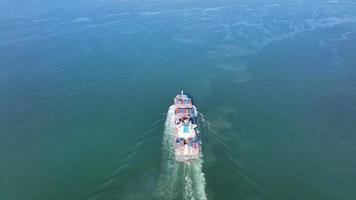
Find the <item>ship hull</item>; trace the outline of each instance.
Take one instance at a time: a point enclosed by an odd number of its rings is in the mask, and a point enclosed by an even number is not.
[[[199,159],[200,155],[201,148],[201,144],[197,121],[198,114],[197,109],[193,104],[192,98],[188,95],[182,92],[181,95],[177,95],[175,99],[174,98],[174,103],[173,107],[175,111],[173,119],[174,119],[174,143],[175,159],[180,162],[188,162],[194,160]]]

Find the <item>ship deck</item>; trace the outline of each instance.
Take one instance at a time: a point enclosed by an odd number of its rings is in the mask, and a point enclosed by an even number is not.
[[[175,157],[177,161],[185,162],[185,161],[197,159],[199,158],[199,148],[183,147],[179,147],[175,148]]]

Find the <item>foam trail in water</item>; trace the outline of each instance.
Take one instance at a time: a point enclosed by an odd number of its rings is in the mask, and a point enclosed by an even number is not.
[[[206,200],[207,198],[205,191],[205,179],[204,174],[202,171],[202,157],[198,160],[193,161],[190,163],[181,163],[176,161],[175,159],[173,142],[174,138],[174,107],[171,106],[168,111],[167,115],[162,143],[162,173],[160,177],[158,188],[158,195],[159,199],[180,199],[180,197],[189,200]]]
[[[178,176],[179,165],[174,158],[174,150],[172,142],[174,138],[174,134],[173,130],[174,130],[173,122],[174,108],[171,106],[168,111],[167,115],[164,129],[164,133],[162,143],[162,173],[159,181],[158,190],[158,194],[159,198],[164,199],[170,200],[171,199],[175,199],[177,195],[176,193]]]
[[[199,160],[193,161],[190,163],[184,163],[184,170],[185,184],[184,199],[191,200],[207,200],[207,196],[205,191],[205,187],[206,183],[205,180],[205,176],[202,170],[202,164],[203,162],[202,157]]]
[[[194,199],[193,194],[192,181],[190,173],[191,175],[191,169],[189,167],[189,163],[184,163],[184,180],[185,178],[184,185],[184,199],[190,200],[188,199]]]

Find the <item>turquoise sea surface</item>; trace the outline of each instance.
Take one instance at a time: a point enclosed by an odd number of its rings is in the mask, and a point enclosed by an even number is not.
[[[132,0],[21,1],[0,0],[0,200],[87,200],[186,199],[248,200],[356,200],[356,2],[352,0],[283,0],[243,0],[239,1],[225,0],[175,0],[171,1],[153,0],[142,1]],[[202,137],[202,159],[190,164],[177,163],[172,156],[170,140],[169,108],[175,95],[182,90],[190,92],[199,111],[199,127]]]

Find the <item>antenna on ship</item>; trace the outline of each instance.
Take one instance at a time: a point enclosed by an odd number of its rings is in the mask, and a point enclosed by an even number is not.
[[[183,91],[182,89],[181,94],[183,97]]]

